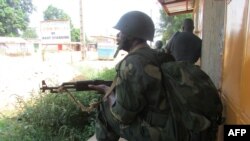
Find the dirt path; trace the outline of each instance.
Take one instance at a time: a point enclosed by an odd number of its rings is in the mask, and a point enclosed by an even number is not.
[[[99,61],[95,59],[93,53],[89,55],[90,58],[86,61],[80,61],[80,54],[78,53],[66,52],[66,53],[47,54],[45,61],[42,61],[42,57],[38,54],[22,57],[11,57],[3,55],[0,55],[0,114],[13,110],[15,110],[15,106],[17,101],[17,98],[20,97],[25,100],[30,98],[31,96],[39,93],[39,89],[41,85],[41,81],[45,79],[48,85],[58,85],[62,83],[67,81],[76,80],[84,78],[83,73],[82,75],[76,67],[91,68],[97,70],[101,70],[104,68],[111,68],[115,66],[123,57],[119,57],[112,61]],[[95,135],[87,141],[96,141]],[[126,141],[121,139],[118,141]],[[73,79],[77,77],[79,79]]]
[[[80,73],[75,70],[69,65],[65,63],[42,62],[38,56],[16,57],[0,56],[0,62],[1,66],[0,73],[0,94],[1,98],[0,103],[0,110],[5,109],[13,108],[17,96],[20,96],[25,99],[30,97],[32,93],[33,94],[38,93],[41,82],[42,79],[54,81],[52,83],[59,83],[64,81],[68,81]]]
[[[24,99],[28,99],[33,94],[37,94],[41,85],[41,81],[45,79],[48,84],[54,85],[58,85],[63,82],[72,80],[76,76],[82,75],[74,66],[83,66],[86,68],[91,67],[95,69],[102,69],[107,66],[111,67],[115,65],[116,61],[98,61],[94,60],[84,61],[80,61],[80,56],[79,52],[72,54],[72,52],[64,52],[66,53],[61,53],[47,54],[45,61],[42,61],[42,57],[38,54],[22,57],[12,57],[1,55],[0,56],[0,113],[4,111],[4,110],[8,110],[13,109],[16,102],[16,98],[19,96]]]

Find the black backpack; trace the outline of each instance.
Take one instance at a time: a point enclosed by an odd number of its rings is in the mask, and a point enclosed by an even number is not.
[[[171,115],[173,118],[173,125],[175,130],[174,133],[177,141],[181,141],[182,140],[180,136],[186,131],[191,135],[191,140],[202,141],[215,141],[217,136],[218,126],[223,123],[224,119],[222,116],[223,106],[218,91],[208,75],[197,66],[187,62],[169,62],[161,64],[161,68],[163,79],[163,84],[169,100],[171,109]]]

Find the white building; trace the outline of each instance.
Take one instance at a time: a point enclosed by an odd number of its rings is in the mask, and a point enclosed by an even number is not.
[[[23,38],[17,37],[0,37],[0,53],[2,54],[18,56],[19,55],[28,55],[32,53],[33,49],[34,49],[32,44],[30,44],[25,40]]]

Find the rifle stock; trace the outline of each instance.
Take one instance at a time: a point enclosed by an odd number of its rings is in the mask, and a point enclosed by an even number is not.
[[[60,85],[61,86],[51,87],[47,86],[46,82],[43,79],[42,82],[42,87],[39,89],[43,91],[41,92],[46,92],[44,91],[49,90],[51,94],[52,93],[56,93],[60,92],[60,89],[65,89],[69,91],[86,91],[95,90],[90,88],[89,89],[88,85],[98,85],[103,84],[109,86],[112,84],[112,81],[98,80],[91,80],[81,81],[69,82],[65,82]]]

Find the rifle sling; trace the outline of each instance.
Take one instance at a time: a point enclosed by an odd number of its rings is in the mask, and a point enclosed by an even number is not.
[[[115,76],[115,78],[112,83],[110,87],[106,93],[105,94],[103,98],[103,101],[106,101],[108,96],[111,94],[115,87],[116,86],[117,76]]]

